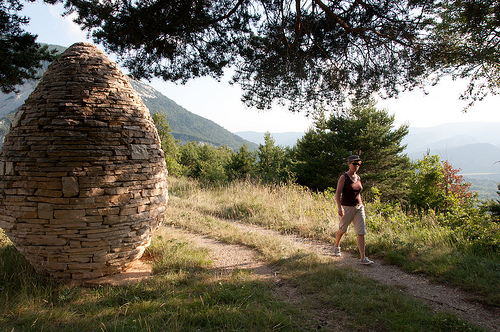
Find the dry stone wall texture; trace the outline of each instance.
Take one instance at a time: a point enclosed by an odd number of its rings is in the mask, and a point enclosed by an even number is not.
[[[36,269],[59,278],[88,279],[116,273],[128,268],[133,261],[141,257],[151,238],[152,233],[164,218],[168,196],[167,191],[167,171],[157,132],[149,112],[115,63],[92,44],[78,43],[67,49],[58,60],[53,62],[34,91],[19,110],[3,145],[0,157],[0,225],[17,248]]]

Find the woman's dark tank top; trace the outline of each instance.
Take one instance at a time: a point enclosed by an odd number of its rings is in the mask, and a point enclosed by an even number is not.
[[[353,182],[347,173],[344,173],[345,180],[342,192],[341,201],[341,205],[348,206],[356,206],[361,204],[360,198],[360,194],[363,188],[360,179],[355,183]]]

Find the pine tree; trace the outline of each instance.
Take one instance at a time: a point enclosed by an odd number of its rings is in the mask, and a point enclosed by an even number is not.
[[[171,129],[167,120],[167,115],[156,112],[152,116],[160,138],[162,151],[164,151],[166,164],[169,174],[174,175],[182,175],[182,167],[178,161],[180,157],[180,153],[179,148],[180,141],[175,139],[171,134]]]
[[[402,199],[405,195],[405,184],[403,180],[409,173],[409,159],[403,153],[405,146],[400,144],[408,132],[408,125],[403,125],[396,129],[393,128],[394,116],[388,114],[387,110],[378,110],[374,101],[370,100],[366,102],[357,102],[349,109],[344,112],[335,112],[327,119],[324,114],[318,115],[313,126],[298,143],[295,149],[295,169],[299,183],[315,189],[323,190],[331,187],[335,189],[339,176],[347,170],[347,157],[352,154],[360,155],[363,161],[359,172],[363,182],[365,196],[370,194],[370,187],[376,187],[381,193],[381,199]]]
[[[250,177],[254,175],[254,168],[256,157],[254,153],[248,151],[248,147],[245,143],[238,151],[237,153],[231,155],[229,162],[226,168],[230,178],[233,179],[245,179]]]
[[[456,78],[465,78],[469,80],[469,85],[461,97],[470,101],[469,106],[482,99],[490,93],[497,94],[500,88],[500,2],[496,0],[447,0],[438,2],[435,12],[439,17],[429,36],[433,49],[430,53],[429,69],[443,75],[451,75]]]
[[[275,146],[275,140],[269,132],[265,132],[264,139],[265,143],[259,145],[257,156],[258,160],[256,166],[257,171],[260,178],[267,182],[286,182],[290,176],[290,156],[286,149],[280,146]]]
[[[18,0],[0,0],[0,90],[4,93],[16,91],[16,85],[21,85],[28,79],[32,79],[37,78],[37,69],[42,67],[41,61],[45,60],[50,61],[54,58],[54,53],[49,52],[47,46],[42,46],[36,43],[36,36],[26,32],[22,29],[22,25],[29,24],[29,19],[18,15],[18,13],[23,7],[22,2]]]

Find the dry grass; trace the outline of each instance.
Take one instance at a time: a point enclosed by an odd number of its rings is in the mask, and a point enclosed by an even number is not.
[[[426,214],[413,214],[403,211],[399,206],[374,202],[366,204],[368,233],[367,238],[367,255],[384,258],[387,262],[398,265],[410,272],[424,273],[435,279],[452,283],[467,290],[472,290],[483,295],[483,301],[500,307],[500,256],[493,251],[489,252],[487,247],[462,239],[463,235],[447,225],[447,218],[453,219],[454,215],[438,216],[431,212]],[[288,234],[294,234],[327,242],[333,243],[338,221],[335,199],[333,193],[316,193],[294,184],[270,186],[249,181],[235,182],[222,186],[206,187],[193,180],[172,178],[171,182],[172,196],[170,205],[173,213],[169,221],[174,224],[192,223],[188,228],[197,232],[208,232],[212,227],[211,236],[217,236],[221,228],[232,227],[227,224],[221,224],[221,220],[236,220],[240,222],[258,225]],[[489,235],[488,241],[500,241],[499,227],[494,224],[486,234],[476,230],[479,242]],[[353,231],[349,231],[342,241],[342,248],[357,253],[356,241]],[[463,249],[468,247],[486,248],[480,252]],[[462,221],[480,228],[474,219]],[[248,241],[247,245],[260,247]],[[176,215],[176,209],[180,214]],[[237,242],[243,242],[240,238]]]
[[[333,198],[326,195],[316,195],[297,186],[284,186],[270,187],[244,182],[216,188],[203,187],[195,181],[171,178],[170,199],[167,223],[231,243],[242,243],[259,251],[264,259],[278,268],[283,285],[302,300],[293,302],[287,301],[285,296],[276,296],[281,288],[271,280],[248,278],[243,271],[215,278],[211,270],[211,260],[205,249],[198,247],[175,232],[159,232],[148,251],[155,261],[154,276],[147,282],[125,287],[78,288],[58,283],[35,273],[12,246],[4,234],[0,232],[0,324],[5,331],[158,331],[269,331],[273,330],[294,331],[305,331],[323,327],[327,330],[360,331],[478,331],[482,330],[452,316],[433,312],[420,302],[395,289],[381,285],[350,270],[340,269],[327,258],[299,249],[293,244],[276,237],[244,231],[232,225],[231,220],[260,225],[287,233],[294,233],[331,241],[331,234],[337,228]]]

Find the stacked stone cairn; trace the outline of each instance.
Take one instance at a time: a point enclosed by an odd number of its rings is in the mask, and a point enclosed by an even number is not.
[[[36,269],[57,278],[78,279],[91,279],[124,271],[140,258],[150,242],[153,233],[165,216],[167,200],[167,172],[158,134],[148,110],[116,64],[92,44],[79,43],[73,45],[51,64],[37,87],[18,111],[3,145],[0,157],[0,225],[16,247]]]

